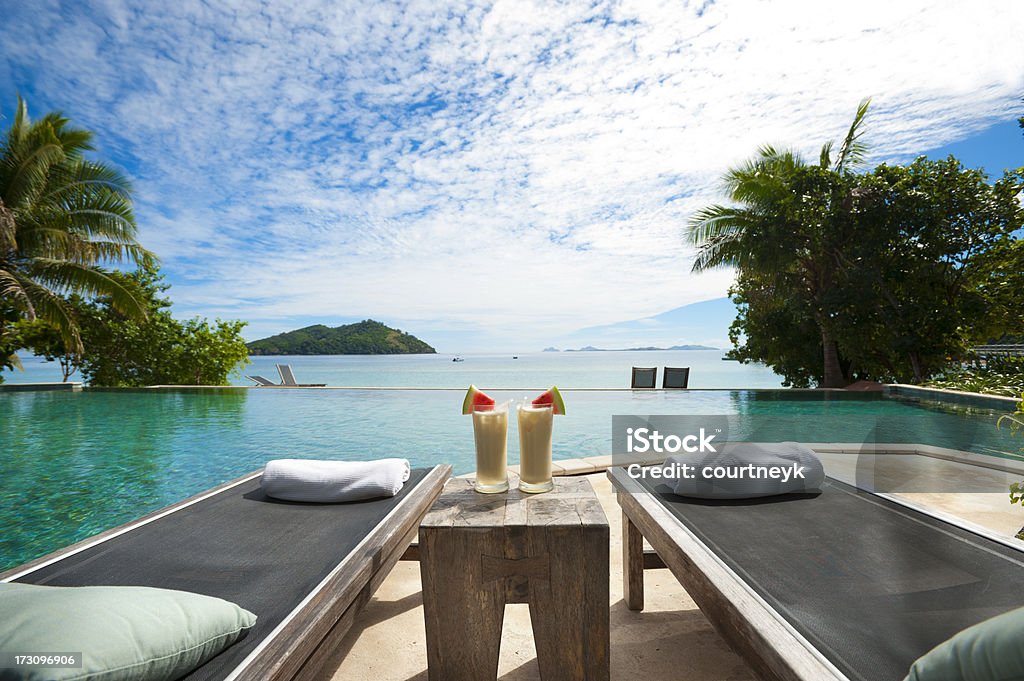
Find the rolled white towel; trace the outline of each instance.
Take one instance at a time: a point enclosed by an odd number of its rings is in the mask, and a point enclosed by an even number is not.
[[[312,460],[304,459],[279,459],[268,462],[261,478],[261,486],[265,494],[271,497],[284,500],[306,502],[344,502],[383,497],[391,497],[398,493],[410,475],[410,462],[406,459],[391,458],[360,462]]]

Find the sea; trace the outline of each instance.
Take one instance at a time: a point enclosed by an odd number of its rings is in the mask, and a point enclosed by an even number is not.
[[[689,387],[702,389],[777,388],[782,386],[782,378],[766,366],[725,360],[723,350],[660,351],[599,351],[462,354],[278,356],[254,356],[248,365],[240,366],[228,379],[233,386],[255,385],[247,376],[262,376],[274,382],[280,382],[276,364],[290,364],[298,382],[345,388],[400,388],[464,389],[472,383],[483,389],[542,390],[554,385],[564,389],[629,389],[632,367],[658,367],[660,388],[662,367],[690,367]],[[7,383],[61,382],[62,375],[58,364],[33,356],[21,357],[24,369],[0,373]],[[81,377],[74,373],[70,381],[82,381]]]

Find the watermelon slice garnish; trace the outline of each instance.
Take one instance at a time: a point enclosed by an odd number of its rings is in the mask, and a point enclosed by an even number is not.
[[[566,414],[564,402],[559,390],[556,386],[552,386],[550,389],[532,401],[532,406],[537,407],[542,407],[551,406],[554,415],[562,415]]]
[[[494,409],[495,399],[485,394],[474,385],[470,385],[465,397],[462,407],[462,414],[465,415],[473,413],[473,411],[490,411]]]

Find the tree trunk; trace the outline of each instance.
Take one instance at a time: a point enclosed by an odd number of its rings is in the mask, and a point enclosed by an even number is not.
[[[820,387],[825,388],[842,388],[846,386],[846,381],[840,365],[837,345],[830,331],[822,326],[821,331],[823,350],[823,379]]]
[[[924,378],[919,356],[916,351],[909,352],[909,357],[914,375],[914,383],[919,384],[923,382]]]

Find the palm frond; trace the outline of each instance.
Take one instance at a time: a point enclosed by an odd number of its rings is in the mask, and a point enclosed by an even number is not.
[[[871,99],[866,97],[859,105],[854,119],[838,153],[834,168],[838,172],[842,172],[848,168],[857,168],[865,162],[868,147],[859,141],[864,131],[860,129],[867,114]]]
[[[21,155],[16,155],[11,159],[12,171],[4,186],[0,187],[0,196],[6,205],[16,210],[33,202],[42,191],[46,184],[48,174],[53,167],[65,159],[65,155],[59,144],[54,140],[46,144],[38,146]]]
[[[58,329],[64,341],[65,347],[72,349],[81,354],[83,348],[77,324],[65,301],[53,292],[35,282],[28,282],[26,289],[27,294],[34,304],[34,317],[41,319],[50,323]]]
[[[113,307],[124,314],[138,318],[145,318],[146,314],[145,308],[136,300],[129,290],[118,281],[97,267],[61,260],[51,260],[36,258],[25,268],[31,275],[32,280],[57,291],[77,292],[87,296],[108,296]]]
[[[14,250],[17,246],[17,224],[13,212],[6,207],[1,198],[0,201],[0,251],[5,250]]]
[[[30,318],[34,318],[35,313],[30,300],[26,292],[21,278],[14,272],[4,268],[0,267],[0,300],[5,299],[25,306],[27,314]]]
[[[713,205],[699,211],[690,220],[687,231],[687,238],[693,244],[699,246],[692,268],[693,273],[724,266],[735,266],[747,260],[744,245],[745,229],[749,224],[748,216],[745,211],[718,205]]]
[[[827,168],[831,166],[831,153],[833,146],[833,141],[828,141],[823,146],[819,158],[819,167],[823,168]]]

